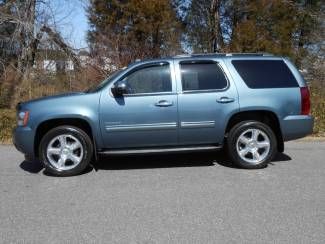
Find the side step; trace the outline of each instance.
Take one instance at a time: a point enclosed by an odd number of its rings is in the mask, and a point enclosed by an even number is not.
[[[151,154],[158,153],[156,154],[163,153],[171,153],[176,152],[174,153],[201,151],[210,151],[217,150],[222,148],[222,146],[216,145],[208,145],[206,146],[194,146],[178,147],[174,147],[154,148],[150,148],[130,149],[111,149],[97,152],[99,153],[97,154],[104,155],[120,155],[141,154],[148,154],[153,153]]]

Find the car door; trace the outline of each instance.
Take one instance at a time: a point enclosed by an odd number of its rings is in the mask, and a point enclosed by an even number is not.
[[[176,145],[178,140],[177,135],[177,98],[175,81],[174,68],[170,62],[159,62],[157,63],[149,63],[136,66],[119,79],[127,84],[127,94],[117,97],[112,94],[110,89],[113,83],[109,88],[101,97],[100,108],[100,116],[101,120],[100,124],[103,137],[104,146],[107,148],[132,148]]]
[[[221,144],[223,141],[227,121],[231,114],[239,109],[238,98],[237,92],[235,86],[231,85],[229,77],[226,76],[227,71],[222,60],[200,60],[196,59],[192,60],[175,60],[175,64],[178,93],[179,127],[179,144],[183,145],[204,144]]]

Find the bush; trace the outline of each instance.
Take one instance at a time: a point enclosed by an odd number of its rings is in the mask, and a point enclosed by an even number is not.
[[[16,115],[14,110],[4,109],[5,110],[0,110],[0,143],[11,143],[12,133],[13,128],[16,126]]]
[[[313,114],[315,120],[314,129],[314,135],[317,136],[325,136],[325,99],[322,93],[321,93],[315,89],[311,89],[311,100],[312,116]]]

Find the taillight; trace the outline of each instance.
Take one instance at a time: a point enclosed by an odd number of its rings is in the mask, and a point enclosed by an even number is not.
[[[310,113],[311,106],[310,101],[310,94],[308,88],[309,87],[302,87],[300,88],[301,96],[301,115],[309,115]]]

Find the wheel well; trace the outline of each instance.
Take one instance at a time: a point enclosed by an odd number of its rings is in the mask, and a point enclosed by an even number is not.
[[[237,113],[232,116],[229,120],[226,129],[226,136],[232,127],[240,122],[247,120],[254,120],[259,121],[268,125],[274,132],[276,136],[277,140],[278,149],[279,153],[284,151],[284,144],[281,130],[279,121],[275,113],[274,113],[270,111],[258,110],[256,111],[246,111]]]
[[[34,153],[37,158],[38,156],[39,150],[38,150],[41,140],[46,133],[50,130],[54,128],[59,126],[68,125],[77,127],[81,129],[88,134],[91,140],[93,141],[93,137],[91,128],[88,122],[82,119],[72,118],[65,118],[61,119],[54,119],[45,121],[40,124],[37,128],[35,136],[34,147]]]

